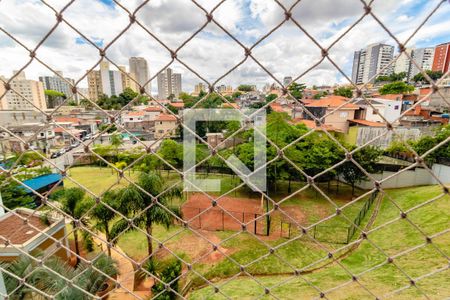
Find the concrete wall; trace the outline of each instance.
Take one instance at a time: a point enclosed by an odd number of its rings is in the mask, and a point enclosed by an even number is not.
[[[382,188],[395,188],[410,187],[424,185],[428,185],[437,184],[437,182],[426,169],[420,168],[415,168],[417,169],[404,171],[398,174],[395,172],[384,171],[383,173],[376,174],[372,174],[372,176],[375,180],[380,181],[387,178],[392,175],[397,174],[382,183]],[[434,164],[432,169],[435,175],[444,183],[450,183],[450,166],[443,165],[439,164]],[[369,181],[364,181],[356,185],[357,186],[363,189],[371,189],[374,187],[373,182]]]

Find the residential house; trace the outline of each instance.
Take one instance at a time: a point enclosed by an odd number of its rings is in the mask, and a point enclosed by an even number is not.
[[[8,262],[16,259],[25,253],[35,255],[42,252],[47,256],[53,256],[55,255],[67,261],[70,257],[69,246],[67,238],[67,234],[64,217],[49,215],[44,216],[45,212],[36,211],[24,208],[17,208],[4,214],[3,209],[0,213],[0,239],[6,239],[10,243],[0,246],[0,262]]]
[[[374,98],[364,99],[362,98],[353,103],[360,107],[355,113],[355,119],[366,120],[372,122],[379,122],[383,123],[385,120],[391,123],[397,122],[401,114],[402,108],[402,100],[389,100],[378,98]]]
[[[403,126],[411,128],[435,126],[441,125],[449,123],[449,114],[444,113],[440,113],[434,110],[430,107],[424,107],[420,105],[416,105],[414,109],[405,113],[400,122]]]
[[[170,114],[166,114],[162,113],[156,118],[155,123],[155,132],[154,136],[156,140],[157,139],[164,137],[171,137],[175,135],[176,134],[177,122],[177,118],[174,116]]]
[[[314,120],[310,115],[311,114],[316,118],[320,118],[324,117],[323,124],[332,126],[338,130],[342,132],[347,133],[348,129],[348,120],[352,120],[355,119],[355,113],[359,108],[356,104],[348,103],[350,99],[340,96],[331,95],[321,99],[317,100],[310,100],[305,106],[309,113],[303,112],[302,119],[309,120]]]
[[[36,147],[42,151],[47,152],[56,142],[56,134],[55,129],[53,125],[48,125],[41,123],[34,123],[32,124],[27,124],[12,126],[8,126],[7,130],[12,133],[10,134],[6,131],[4,136],[9,138],[14,144],[10,147],[17,151],[24,151],[24,145],[23,141],[27,143],[31,146]]]

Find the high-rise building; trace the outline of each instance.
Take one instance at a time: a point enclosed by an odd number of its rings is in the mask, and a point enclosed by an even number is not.
[[[171,68],[167,68],[166,70],[159,73],[157,77],[158,85],[158,99],[167,99],[172,95],[178,97],[182,90],[182,86],[181,75],[180,73],[173,73]]]
[[[47,106],[44,91],[44,87],[42,82],[26,79],[24,71],[17,74],[17,71],[14,71],[14,75],[18,74],[10,83],[10,87],[16,92],[10,91],[7,92],[0,102],[0,110],[43,110],[47,109]],[[5,89],[4,84],[0,84],[0,95],[4,95]],[[7,78],[2,77],[3,81],[7,81]]]
[[[291,83],[292,83],[293,79],[291,76],[288,76],[284,77],[283,81],[283,85],[286,87],[287,86]]]
[[[127,72],[125,66],[119,66],[119,68],[121,75],[122,81],[122,85],[123,89],[128,88],[129,88],[136,92],[139,92],[140,89],[137,83],[136,82],[136,78],[134,74],[130,73]]]
[[[203,91],[204,93],[207,89],[206,90],[205,85],[203,83],[199,83],[194,86],[194,93],[193,91],[192,95],[197,96]]]
[[[450,67],[450,42],[442,44],[441,44],[435,47],[434,59],[432,69],[434,71],[440,71],[445,74],[449,69]]]
[[[412,53],[412,59],[413,59],[415,63],[411,62],[410,70],[408,78],[410,80],[421,71],[419,70],[422,69],[426,71],[432,69],[435,49],[431,47],[428,48],[423,48],[415,49]],[[417,63],[418,67],[416,65]]]
[[[144,58],[140,57],[131,57],[129,60],[130,73],[135,80],[136,80],[140,87],[143,87],[147,82],[149,78],[149,70],[147,61]],[[151,83],[149,82],[145,87],[146,91],[150,93],[151,91]],[[139,89],[136,90],[139,91]]]
[[[110,97],[114,95],[118,95],[123,92],[124,87],[128,87],[126,85],[128,81],[124,77],[126,72],[125,67],[120,67],[120,71],[110,70],[109,61],[101,61],[100,64],[100,70],[93,70],[89,72],[87,76],[88,84],[88,88],[90,100],[98,100],[100,96],[104,94]]]
[[[65,94],[66,99],[70,99],[78,101],[78,94],[73,95],[72,88],[75,84],[75,81],[70,78],[64,78],[62,71],[57,71],[58,76],[40,76],[38,81],[42,82],[45,90],[54,90],[59,92]],[[61,104],[64,99],[58,99],[54,102],[50,100],[48,96],[46,96],[47,104],[47,108],[53,108]]]
[[[406,48],[404,52],[399,54],[395,62],[394,67],[394,72],[398,74],[403,72],[406,73],[407,79],[409,79],[408,75],[409,75],[410,72],[411,62],[410,56],[411,58],[413,51],[416,51],[412,48]]]
[[[100,75],[100,71],[96,70],[92,70],[87,74],[88,88],[88,95],[90,100],[97,101],[99,98],[103,93],[101,76]]]
[[[354,56],[352,72],[352,79],[356,84],[360,84],[364,83],[373,82],[377,76],[384,75],[391,75],[393,71],[393,66],[388,66],[393,59],[394,50],[394,46],[378,43],[369,45],[366,49],[362,49],[354,53]]]
[[[102,84],[102,90],[104,94],[110,97],[114,95],[119,95],[123,90],[122,79],[122,75],[120,71],[110,70],[109,61],[101,61],[100,64],[100,73]]]

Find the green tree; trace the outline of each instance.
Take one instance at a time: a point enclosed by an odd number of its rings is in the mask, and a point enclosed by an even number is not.
[[[278,97],[276,94],[270,94],[266,96],[266,103],[270,102],[274,100]]]
[[[174,219],[174,215],[180,215],[179,209],[170,205],[173,199],[181,198],[181,191],[176,188],[172,188],[164,193],[161,193],[168,188],[164,184],[162,177],[156,173],[153,172],[149,173],[140,173],[137,184],[139,188],[132,184],[120,191],[119,197],[121,203],[120,208],[124,214],[134,219],[134,224],[144,229],[146,233],[148,252],[149,257],[152,258],[153,250],[152,240],[154,224],[161,224],[169,228],[173,223]],[[111,234],[113,238],[125,230],[133,230],[128,225],[127,220],[119,220]],[[152,196],[158,196],[156,204]]]
[[[170,164],[176,168],[181,168],[183,163],[183,146],[175,141],[173,140],[167,139],[162,142],[160,149],[158,150],[158,154],[165,160]]]
[[[399,73],[394,73],[390,75],[381,75],[376,78],[375,82],[391,82],[402,81],[407,77],[407,73],[405,72],[401,72]]]
[[[118,209],[118,193],[114,190],[110,190],[105,193],[102,198],[100,203],[97,204],[90,212],[90,216],[95,223],[94,228],[105,233],[105,238],[107,242],[107,246],[108,256],[111,256],[111,250],[110,246],[111,240],[111,226],[115,226],[112,223],[116,216],[115,212],[110,208]],[[112,230],[117,231],[117,228]],[[94,203],[91,204],[94,205]]]
[[[426,73],[433,81],[435,81],[439,79],[443,76],[443,73],[441,71],[437,71],[427,70]],[[414,82],[429,83],[428,79],[421,73],[419,73],[415,75],[412,80]]]
[[[413,92],[415,88],[413,86],[401,81],[396,81],[398,82],[393,82],[385,85],[379,89],[379,91],[381,95],[392,94],[405,94]]]
[[[178,299],[179,283],[178,285],[179,278],[181,274],[182,268],[181,262],[178,260],[176,260],[166,266],[161,272],[156,275],[163,282],[156,282],[152,287],[152,291],[153,295],[157,295],[155,299],[160,300],[174,300]],[[166,288],[166,284],[169,284],[170,289],[168,291]]]
[[[116,158],[119,152],[119,149],[123,144],[124,143],[122,134],[115,132],[117,133],[113,133],[110,140],[111,145],[115,151],[116,153]]]
[[[64,100],[67,98],[65,94],[61,92],[53,90],[44,90],[44,94],[45,94],[48,100],[48,106],[49,108],[53,108],[56,107],[56,101],[60,99]]]
[[[254,90],[254,87],[250,85],[244,84],[240,84],[242,85],[239,85],[237,89],[239,90],[237,91],[245,92],[249,92]]]
[[[299,99],[303,98],[303,92],[306,87],[306,85],[305,84],[301,84],[294,82],[292,82],[288,87],[288,89],[290,93],[294,98],[299,100]]]
[[[353,154],[353,158],[366,172],[370,173],[374,173],[377,171],[376,166],[377,163],[383,153],[382,149],[372,146],[367,146],[358,151]],[[338,172],[343,176],[344,180],[352,186],[352,195],[354,195],[355,187],[356,183],[360,182],[367,179],[366,174],[356,165],[351,161],[347,161],[338,168]]]
[[[334,90],[334,95],[340,96],[348,98],[352,98],[353,96],[353,90],[351,88],[345,87],[340,87]]]
[[[61,202],[61,207],[62,211],[69,215],[73,219],[72,221],[74,241],[75,247],[75,253],[77,254],[76,261],[78,265],[80,252],[79,246],[78,225],[77,227],[78,222],[82,222],[81,218],[83,217],[88,208],[88,207],[84,201],[85,191],[80,188],[73,187],[65,190],[65,195]]]
[[[108,280],[108,276],[111,277],[118,275],[117,263],[104,254],[101,254],[92,261],[92,265],[81,263],[75,269],[56,256],[52,256],[45,259],[43,265],[39,265],[36,260],[24,255],[13,261],[8,263],[0,263],[1,267],[9,272],[3,272],[6,289],[9,295],[9,299],[15,300],[41,298],[30,286],[47,294],[54,295],[55,300],[76,299],[87,300],[92,298],[83,291],[94,295],[99,292],[104,284]],[[23,278],[28,285],[24,285],[18,278]],[[37,258],[43,258],[40,253]],[[72,285],[67,283],[72,280]]]

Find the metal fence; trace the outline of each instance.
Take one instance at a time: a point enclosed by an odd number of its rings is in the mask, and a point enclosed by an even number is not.
[[[291,282],[300,283],[308,293],[297,292],[307,298],[344,298],[358,289],[357,298],[383,299],[409,292],[414,296],[432,299],[450,297],[447,285],[426,280],[448,274],[449,252],[444,251],[445,243],[435,241],[450,231],[448,222],[430,234],[417,225],[414,214],[448,196],[448,187],[436,177],[424,161],[432,152],[449,143],[450,137],[419,156],[407,142],[405,146],[415,155],[415,162],[392,176],[418,166],[424,167],[436,180],[441,191],[430,198],[406,207],[397,204],[398,200],[383,190],[383,181],[377,181],[353,158],[355,153],[394,130],[392,124],[382,115],[387,130],[372,140],[350,151],[321,124],[325,117],[345,106],[356,101],[356,97],[319,119],[310,113],[303,103],[294,97],[291,92],[253,53],[255,47],[264,42],[280,27],[288,22],[305,34],[321,53],[321,59],[292,81],[299,82],[323,61],[331,63],[355,90],[355,95],[376,109],[365,95],[367,84],[356,86],[329,54],[331,49],[365,18],[373,18],[396,43],[400,51],[409,58],[431,84],[430,92],[401,114],[401,118],[433,95],[439,97],[450,106],[450,100],[441,94],[442,82],[448,77],[449,71],[439,80],[433,81],[405,50],[408,43],[436,12],[448,5],[448,1],[434,1],[435,5],[408,37],[397,37],[374,9],[375,1],[355,1],[354,6],[361,5],[361,17],[347,27],[337,39],[328,46],[322,45],[302,24],[293,13],[294,8],[301,8],[303,1],[298,0],[289,5],[274,1],[284,17],[279,24],[248,48],[221,23],[214,12],[227,1],[220,1],[209,11],[197,1],[191,0],[192,4],[206,16],[203,25],[176,48],[170,47],[142,22],[138,14],[151,0],[143,1],[135,10],[128,10],[123,1],[113,0],[117,9],[129,17],[129,23],[109,42],[101,47],[93,38],[77,29],[65,16],[65,11],[78,0],[71,0],[59,8],[47,1],[41,0],[50,15],[56,17],[56,22],[34,48],[22,43],[20,38],[1,26],[0,31],[24,51],[25,64],[13,66],[20,71],[25,70],[33,63],[44,67],[63,80],[55,68],[40,57],[39,50],[59,26],[64,26],[75,32],[98,53],[96,63],[87,71],[93,71],[103,59],[119,67],[109,56],[110,47],[133,26],[143,30],[163,47],[171,57],[170,62],[149,79],[148,83],[156,78],[158,73],[176,61],[205,83],[209,91],[194,107],[200,107],[202,102],[212,94],[218,95],[222,101],[234,107],[226,97],[216,91],[215,85],[247,61],[255,62],[283,91],[284,95],[301,107],[319,126],[282,148],[269,139],[268,143],[276,149],[276,159],[284,159],[308,181],[304,189],[313,188],[337,211],[305,227],[282,208],[266,191],[258,191],[270,205],[261,215],[252,214],[251,219],[263,219],[277,211],[294,225],[299,234],[292,239],[275,242],[258,234],[259,226],[249,228],[246,223],[253,222],[244,215],[235,215],[223,207],[220,200],[246,184],[242,183],[221,196],[213,196],[201,191],[213,203],[209,208],[196,212],[199,219],[206,214],[217,214],[224,224],[226,217],[241,226],[235,233],[220,239],[206,234],[187,222],[163,200],[173,192],[176,183],[171,183],[153,195],[137,184],[134,177],[127,175],[127,171],[142,163],[148,155],[156,157],[182,178],[183,174],[149,146],[136,139],[146,152],[123,168],[106,160],[92,149],[93,141],[82,141],[53,119],[66,100],[50,112],[42,111],[11,85],[17,74],[6,80],[0,79],[5,90],[0,99],[9,92],[26,101],[42,114],[46,128],[57,128],[82,144],[85,151],[104,163],[117,179],[133,187],[129,192],[139,192],[140,212],[130,216],[123,213],[123,208],[115,206],[112,186],[99,194],[92,191],[97,182],[81,182],[70,175],[70,166],[61,168],[45,155],[29,146],[43,129],[37,128],[33,136],[20,137],[2,125],[0,129],[20,141],[26,151],[20,151],[18,160],[9,168],[0,167],[4,195],[7,184],[24,185],[17,171],[18,161],[31,151],[62,175],[65,182],[81,189],[94,200],[86,210],[76,208],[76,194],[65,196],[65,208],[60,202],[50,201],[47,196],[35,191],[30,196],[40,199],[41,205],[35,210],[18,210],[1,205],[9,220],[0,230],[0,258],[8,257],[0,264],[0,298],[11,299],[84,299],[109,297],[113,299],[170,299],[195,297],[196,287],[205,286],[212,288],[197,298],[219,297],[238,298],[251,287],[255,288],[250,297],[261,298],[267,295],[283,299],[283,291]],[[320,241],[313,229],[340,214],[345,207],[340,206],[317,185],[316,179],[350,161],[373,182],[373,189],[349,202],[345,206],[361,201],[368,195],[383,192],[385,199],[397,211],[391,219],[365,231],[359,226],[374,199],[367,202],[356,219],[344,218],[352,225],[348,233],[349,243],[338,248]],[[183,48],[209,24],[214,24],[242,49],[245,58],[212,83],[177,55]],[[291,146],[318,130],[335,143],[345,154],[344,160],[312,177],[282,154]],[[396,226],[395,222],[406,222],[418,237],[415,243],[404,245],[401,252],[394,253],[377,246],[380,240],[373,238],[380,231]],[[111,122],[101,132],[100,136],[115,126],[121,131],[133,135],[118,122],[122,113],[139,101],[139,96],[145,95],[164,109],[163,104],[133,78],[128,77],[140,87],[138,96],[118,111],[106,111],[86,95],[82,98]],[[420,274],[410,273],[401,258],[426,247],[432,248],[441,260],[433,266],[427,265]],[[374,249],[379,261],[350,267],[339,255],[358,243],[364,243]],[[387,266],[396,271],[397,284],[389,289],[369,275]],[[300,247],[307,242],[311,247],[304,251],[306,264],[300,264],[284,251],[286,246]],[[162,236],[150,229],[153,216],[166,226],[181,224]],[[329,262],[341,276],[337,281],[328,281],[329,272],[322,277],[310,277],[316,272],[325,271]],[[179,252],[180,247],[190,244],[192,253],[199,247],[204,247],[203,252],[193,258]],[[251,237],[255,249],[246,247],[245,257],[234,254],[247,243],[240,240],[243,236]],[[169,269],[157,266],[157,261],[165,254],[176,261]],[[151,280],[152,287],[141,289],[135,285],[141,275]],[[137,258],[132,252],[143,245],[155,251]],[[75,93],[79,93],[78,84],[87,77],[87,72],[74,82],[67,82]],[[71,267],[59,264],[55,256],[76,260]],[[121,240],[129,228],[143,238]],[[107,216],[118,221],[116,231],[110,231]],[[223,276],[217,276],[216,266],[231,266]],[[180,126],[184,128],[184,119],[168,110]],[[398,238],[392,230],[385,236],[393,241]],[[171,135],[168,131],[154,143],[160,142]],[[271,283],[264,275],[280,276]],[[264,109],[282,97],[277,97],[259,109]],[[106,255],[110,255],[115,266],[109,267]],[[362,232],[354,241],[350,241],[356,232]],[[224,160],[216,151],[211,151],[211,157],[215,155]],[[318,252],[310,256],[305,254],[314,249]],[[30,236],[34,236],[32,242],[23,244]],[[240,280],[248,280],[240,284],[228,285]],[[181,289],[181,281],[191,288]],[[85,255],[90,249],[95,256]],[[83,249],[79,249],[81,241],[85,241]],[[383,69],[392,67],[394,60]],[[52,211],[51,218],[44,211]],[[129,202],[130,208],[138,203]],[[206,142],[198,135],[199,142]],[[423,259],[415,264],[424,264]],[[265,269],[273,271],[263,274]],[[21,264],[17,264],[17,254]],[[56,192],[56,186],[50,192]]]

